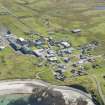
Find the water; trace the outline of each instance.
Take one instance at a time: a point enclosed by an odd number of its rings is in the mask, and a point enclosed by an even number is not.
[[[0,96],[0,105],[29,105],[27,104],[28,100],[27,102],[29,95],[23,94],[16,94],[14,95],[10,95]]]
[[[96,10],[105,10],[105,6],[96,6]]]

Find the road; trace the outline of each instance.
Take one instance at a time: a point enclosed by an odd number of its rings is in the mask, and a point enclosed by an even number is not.
[[[92,76],[93,79],[96,83],[97,89],[100,96],[104,104],[105,105],[105,98],[102,91],[99,80],[98,81],[96,76]]]

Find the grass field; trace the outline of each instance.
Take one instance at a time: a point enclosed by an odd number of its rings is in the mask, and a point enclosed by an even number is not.
[[[50,37],[52,37],[59,40],[60,39],[65,39],[70,41],[73,45],[74,46],[78,46],[91,41],[96,40],[100,42],[100,46],[98,47],[94,53],[96,55],[104,55],[105,53],[104,48],[105,50],[105,10],[97,10],[96,7],[105,5],[105,1],[95,0],[0,0],[0,27],[3,27],[8,29],[12,31],[12,33],[13,33],[19,37],[23,37],[27,39],[31,39],[31,36],[26,35],[25,32],[36,31],[45,36],[49,36],[48,33],[50,31],[54,31],[54,34]],[[50,67],[37,68],[34,64],[41,61],[38,58],[16,54],[11,48],[7,47],[5,50],[0,52],[0,79],[5,79],[26,78],[35,78],[35,75],[39,72],[45,71],[44,72],[40,74],[41,79],[50,82],[64,84],[63,82],[56,81],[53,76]],[[88,77],[92,77],[92,75],[95,75],[100,83],[102,90],[105,96],[105,79],[104,81],[103,77],[105,74],[105,63],[103,59],[101,60],[100,58],[99,64],[101,64],[103,68],[94,70],[91,68],[88,70],[89,74],[90,75],[76,78],[71,78],[71,76],[66,73],[69,79],[64,83],[67,84],[81,84],[85,87],[87,87],[91,90],[95,90],[96,88],[96,84]],[[77,36],[70,32],[71,30],[77,28],[78,28],[82,30],[81,36]]]

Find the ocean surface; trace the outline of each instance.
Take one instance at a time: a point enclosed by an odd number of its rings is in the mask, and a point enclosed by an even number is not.
[[[29,95],[25,94],[13,94],[15,95],[10,95],[0,96],[0,105],[28,105],[29,104],[28,101]]]

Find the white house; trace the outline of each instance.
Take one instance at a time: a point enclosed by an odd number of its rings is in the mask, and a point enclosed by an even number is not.
[[[81,29],[76,29],[72,30],[73,33],[77,33],[81,32]]]
[[[4,46],[0,46],[0,50],[3,50],[5,47]]]
[[[61,45],[67,48],[71,46],[70,45],[68,42],[63,41],[62,40]]]

